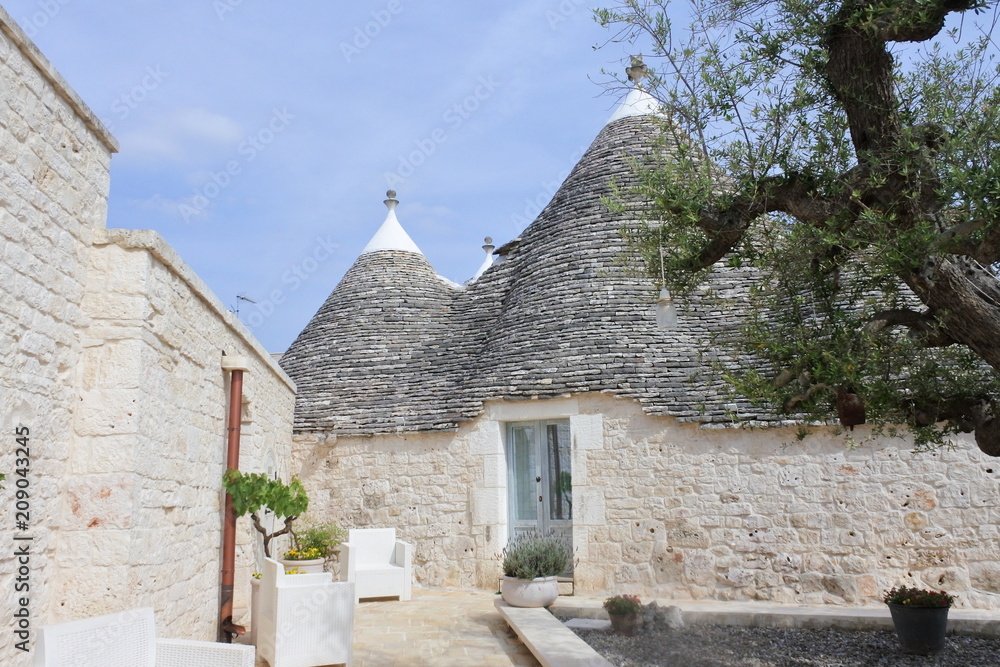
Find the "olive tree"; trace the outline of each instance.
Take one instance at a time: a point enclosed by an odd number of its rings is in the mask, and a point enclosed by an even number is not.
[[[866,419],[884,430],[907,424],[921,447],[940,445],[951,432],[973,432],[980,450],[1000,457],[1000,285],[996,271],[1000,256],[1000,98],[993,31],[997,2],[970,0],[651,0],[628,0],[596,11],[597,20],[612,29],[611,41],[625,41],[644,54],[650,77],[644,85],[663,105],[671,158],[654,168],[642,167],[639,190],[651,204],[644,226],[627,232],[646,258],[650,274],[679,296],[698,288],[708,272],[728,265],[758,268],[738,344],[746,363],[726,378],[751,399],[810,420],[839,418],[849,426]]]

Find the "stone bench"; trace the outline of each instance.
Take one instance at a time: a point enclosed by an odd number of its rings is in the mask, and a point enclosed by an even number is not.
[[[543,667],[613,667],[612,663],[605,659],[544,608],[523,608],[510,606],[498,598],[494,603],[497,609],[506,621]]]

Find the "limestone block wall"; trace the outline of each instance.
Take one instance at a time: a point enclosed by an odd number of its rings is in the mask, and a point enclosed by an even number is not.
[[[587,481],[603,489],[606,525],[590,531],[588,559],[600,574],[582,583],[588,589],[694,599],[766,600],[789,603],[878,604],[882,590],[903,582],[958,592],[962,607],[1000,608],[1000,570],[995,563],[1000,513],[999,461],[982,454],[971,441],[958,442],[953,450],[917,454],[902,440],[883,440],[849,450],[841,437],[828,432],[797,442],[794,429],[706,430],[643,415],[629,404],[601,399],[589,407],[602,413],[604,447],[587,452]],[[852,435],[862,443],[870,435],[861,427]]]
[[[241,470],[263,470],[265,458],[288,459],[294,392],[290,381],[245,330],[155,233],[112,229],[99,234],[91,253],[84,304],[91,321],[81,334],[83,352],[73,426],[75,439],[59,495],[64,499],[63,518],[52,544],[57,573],[52,581],[52,619],[76,618],[145,605],[154,606],[162,636],[214,639],[220,577],[221,479],[225,469],[229,376],[221,367],[223,354],[250,358],[252,367],[244,377]],[[248,608],[250,574],[256,566],[249,520],[240,521],[236,610]]]
[[[497,558],[507,536],[507,481],[503,445],[504,423],[530,419],[569,418],[572,437],[575,575],[577,590],[584,593],[635,593],[647,598],[761,600],[790,603],[876,605],[883,589],[905,582],[955,591],[963,607],[1000,608],[1000,568],[995,564],[1000,514],[1000,461],[981,454],[971,442],[958,442],[953,450],[916,454],[904,440],[886,440],[848,449],[843,438],[828,431],[797,442],[794,429],[707,429],[645,414],[635,402],[592,394],[565,400],[488,403],[481,418],[454,433],[340,438],[314,433],[295,434],[293,460],[313,499],[312,511],[346,526],[394,526],[403,537],[413,542],[416,578],[421,585],[495,587],[499,569]],[[859,427],[853,437],[862,442],[869,434]]]
[[[86,276],[87,250],[96,231],[105,227],[111,153],[117,149],[113,139],[0,7],[0,470],[8,475],[0,502],[0,606],[8,617],[0,650],[0,665],[30,664],[31,656],[13,646],[22,639],[11,634],[11,615],[27,608],[30,648],[36,628],[53,602],[51,583],[54,571],[51,531],[59,523],[59,483],[71,451],[73,410],[77,397],[72,383],[83,351],[77,332],[89,321],[83,306]],[[16,428],[28,428],[27,457],[17,453]],[[27,515],[15,515],[18,480],[30,498],[21,499]],[[16,529],[15,520],[25,520],[24,529]],[[15,549],[30,552],[15,558]]]
[[[24,626],[26,640],[8,631],[0,647],[0,665],[31,665],[39,625],[146,605],[154,607],[161,636],[214,639],[220,575],[221,483],[225,457],[228,375],[221,368],[222,353],[249,358],[251,368],[244,381],[242,469],[285,471],[290,449],[294,386],[257,342],[155,233],[105,229],[110,159],[118,144],[4,11],[0,8],[0,439],[0,471],[9,475],[0,498],[0,597],[14,631]],[[236,577],[236,617],[245,619],[256,552],[248,520],[241,522]],[[28,429],[27,440],[18,443],[16,430]]]
[[[483,472],[472,454],[472,441],[478,440],[470,429],[463,429],[457,434],[410,434],[403,436],[377,436],[370,438],[328,438],[321,434],[299,434],[294,437],[292,470],[303,480],[311,500],[306,520],[332,521],[343,527],[395,527],[398,538],[414,543],[413,562],[416,580],[427,586],[488,587],[489,576],[477,574],[483,565],[477,557],[489,541],[497,538],[493,525],[473,525],[473,496],[483,489]]]

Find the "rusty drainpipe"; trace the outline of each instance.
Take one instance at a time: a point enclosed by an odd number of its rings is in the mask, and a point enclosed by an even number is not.
[[[236,518],[231,495],[226,492],[223,534],[219,624],[217,641],[231,643],[234,635],[244,635],[247,629],[233,623],[233,606],[235,563]],[[240,436],[242,413],[242,395],[243,373],[249,370],[247,358],[227,355],[223,352],[222,363],[223,370],[231,372],[227,449],[227,470],[239,470]]]

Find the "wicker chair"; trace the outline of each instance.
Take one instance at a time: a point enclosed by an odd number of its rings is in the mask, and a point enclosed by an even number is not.
[[[347,542],[341,545],[342,568],[341,577],[356,584],[356,598],[397,597],[401,600],[411,600],[412,562],[412,545],[396,539],[394,528],[380,529],[350,529]]]
[[[154,613],[152,608],[140,608],[123,612],[42,627],[39,632],[34,661],[35,667],[255,667],[255,651],[253,646],[199,641],[159,639],[155,637]]]
[[[272,667],[310,667],[335,664],[351,665],[352,653],[355,597],[353,583],[333,582],[330,573],[298,574],[286,574],[281,563],[267,557],[264,564],[258,596],[257,646],[259,654]]]

